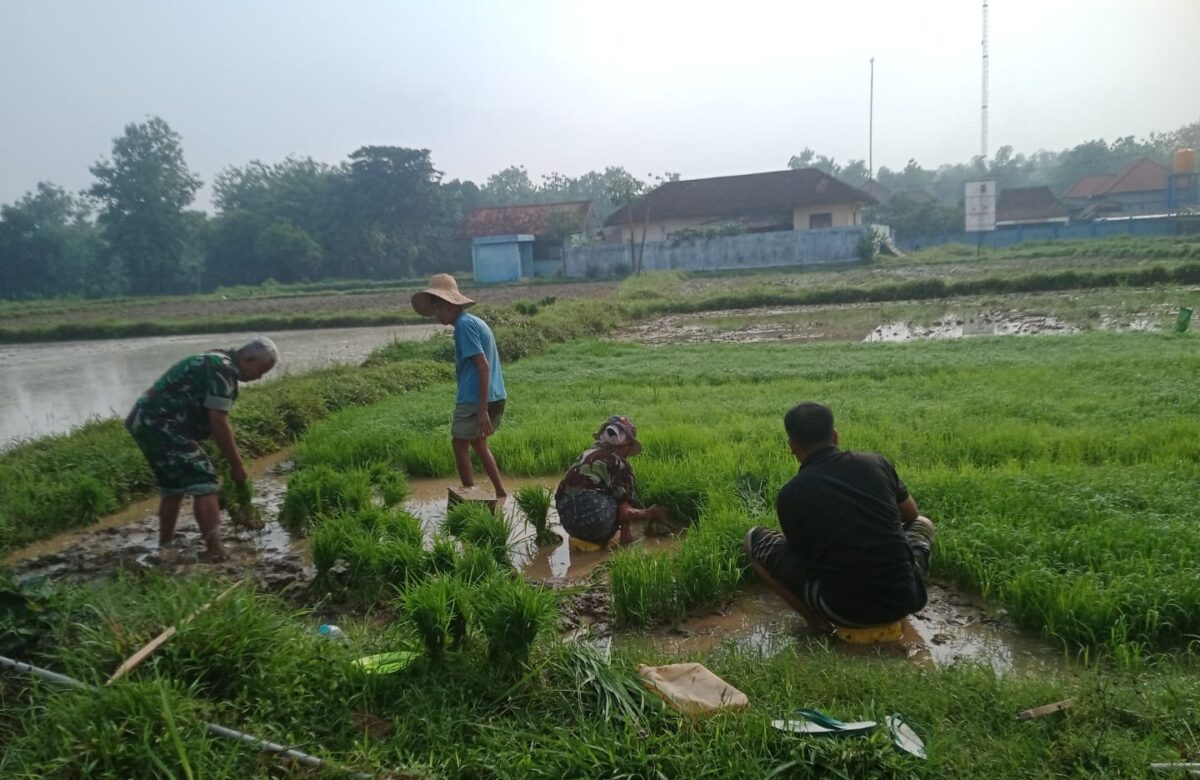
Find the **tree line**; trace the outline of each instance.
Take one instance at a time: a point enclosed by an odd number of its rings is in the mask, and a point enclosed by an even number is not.
[[[45,181],[13,203],[0,206],[0,298],[179,294],[274,280],[284,283],[329,279],[398,279],[469,267],[469,248],[457,237],[467,213],[478,207],[580,200],[593,201],[592,230],[619,206],[634,202],[660,182],[680,178],[675,172],[640,179],[618,165],[572,177],[553,172],[534,181],[523,166],[510,166],[490,176],[484,183],[446,179],[435,167],[429,150],[389,146],[363,146],[335,165],[293,156],[271,165],[257,161],[224,169],[213,179],[213,215],[192,207],[203,181],[186,165],[180,136],[160,117],[127,125],[107,156],[90,167],[94,183],[77,194]],[[1048,184],[1060,192],[1080,175],[1115,171],[1142,154],[1163,160],[1176,148],[1200,146],[1200,121],[1170,133],[1088,142],[1060,152],[1040,152],[1028,157],[1001,146],[993,159],[927,169],[912,160],[899,172],[881,167],[874,178],[902,196],[878,207],[872,217],[910,236],[960,230],[962,182],[983,177],[996,179],[1001,187]],[[816,167],[857,186],[867,181],[866,163],[851,159],[844,165],[807,148],[788,162],[791,167]]]

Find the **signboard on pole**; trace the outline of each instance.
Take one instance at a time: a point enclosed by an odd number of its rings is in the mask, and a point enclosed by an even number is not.
[[[965,231],[970,232],[995,231],[996,199],[996,189],[994,180],[993,181],[969,182],[965,184]]]

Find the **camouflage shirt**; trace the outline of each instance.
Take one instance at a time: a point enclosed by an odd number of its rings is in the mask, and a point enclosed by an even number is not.
[[[185,358],[174,365],[157,380],[136,402],[129,418],[131,429],[143,426],[151,426],[196,440],[203,440],[210,436],[209,410],[229,412],[237,396],[240,376],[232,351],[215,350]]]
[[[556,501],[568,495],[584,491],[596,491],[609,494],[618,502],[628,501],[637,504],[636,484],[633,471],[627,460],[607,446],[594,446],[582,454],[567,472],[557,489]]]

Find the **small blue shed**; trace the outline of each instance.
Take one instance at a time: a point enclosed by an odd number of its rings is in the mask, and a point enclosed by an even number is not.
[[[479,283],[496,283],[517,281],[534,276],[533,248],[534,236],[530,234],[515,234],[472,238],[473,279]]]
[[[537,276],[563,276],[563,246],[569,236],[585,232],[590,214],[590,200],[565,203],[521,205],[477,209],[471,212],[460,234],[464,238],[471,238],[474,279],[480,283],[512,282]]]

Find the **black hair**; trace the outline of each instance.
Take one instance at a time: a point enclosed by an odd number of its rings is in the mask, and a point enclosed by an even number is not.
[[[832,411],[825,405],[814,402],[803,402],[790,409],[784,417],[784,425],[790,439],[801,447],[808,448],[830,443],[834,432],[834,419]]]

